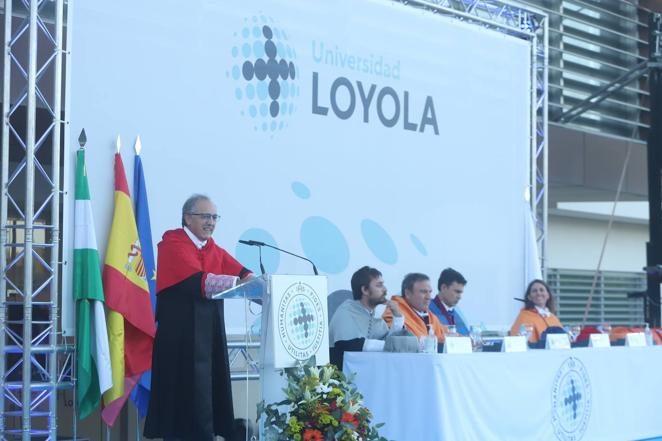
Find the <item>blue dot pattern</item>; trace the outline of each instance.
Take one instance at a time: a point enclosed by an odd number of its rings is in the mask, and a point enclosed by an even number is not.
[[[315,342],[315,331],[318,325],[316,317],[314,313],[314,306],[310,300],[305,296],[297,295],[290,302],[287,307],[286,314],[286,319],[289,326],[287,327],[290,339],[294,346],[301,350],[307,349]]]
[[[394,242],[390,236],[381,225],[374,221],[369,219],[366,219],[361,222],[361,229],[364,241],[368,247],[378,259],[387,264],[395,264],[398,259],[398,253]]]
[[[309,189],[306,185],[301,182],[296,181],[291,184],[291,186],[292,190],[296,196],[302,199],[309,199],[311,194]]]
[[[240,104],[240,114],[248,115],[255,130],[272,133],[286,128],[296,108],[295,104],[300,94],[297,82],[300,75],[296,66],[296,51],[290,44],[287,33],[276,25],[273,18],[262,15],[245,18],[241,32],[236,34],[237,41],[231,50],[232,59],[231,76],[235,83],[235,98]]]
[[[584,403],[582,390],[578,386],[582,384],[580,376],[571,370],[562,380],[560,389],[562,398],[558,403],[558,413],[562,427],[568,432],[574,432],[578,427],[581,422],[580,416],[584,413]]]
[[[339,274],[348,268],[350,252],[347,240],[338,227],[328,219],[320,216],[312,216],[303,221],[300,231],[300,240],[305,256],[314,262],[320,271],[330,274]],[[398,260],[398,252],[395,242],[385,229],[376,221],[369,219],[364,219],[361,223],[361,230],[363,238],[367,246],[378,259],[387,264],[395,264]],[[258,249],[238,243],[235,250],[235,255],[240,262],[256,274],[260,273],[258,257]],[[240,240],[258,240],[275,246],[279,246],[274,238],[268,231],[258,228],[250,228],[240,235]],[[262,258],[266,273],[277,273],[280,262],[280,254],[274,250],[264,247]],[[311,191],[307,185],[299,181],[292,181],[291,189],[295,196],[303,200],[310,199]],[[417,251],[424,256],[428,255],[427,249],[419,238],[415,234],[410,234],[410,240]],[[253,104],[247,112],[254,118],[258,111]],[[262,129],[266,130],[269,126],[266,121],[262,123]],[[259,130],[257,125],[254,130]]]
[[[427,256],[428,253],[426,248],[422,242],[418,237],[413,234],[410,234],[410,239],[412,243],[419,253],[424,256]]]
[[[346,269],[348,265],[350,255],[347,240],[337,226],[327,219],[319,216],[315,216],[305,219],[301,226],[300,237],[302,247],[306,256],[314,262],[321,271],[332,274],[340,273]]]

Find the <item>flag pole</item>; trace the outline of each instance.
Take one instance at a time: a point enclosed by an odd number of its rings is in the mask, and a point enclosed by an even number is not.
[[[80,133],[79,138],[78,136],[78,141],[80,148],[81,149],[85,149],[85,146],[87,141],[85,129],[83,128]]]
[[[138,135],[134,144],[134,148],[135,152],[136,155],[140,155],[141,151],[142,148],[141,143],[140,135]]]
[[[78,348],[77,339],[74,347],[73,374],[73,393],[72,398],[73,420],[73,436],[74,440],[78,439],[77,436],[78,409],[77,404],[77,389],[78,391],[77,370]],[[79,148],[84,151],[87,140],[86,135],[84,127],[80,133],[78,138]],[[73,310],[76,310],[75,306]],[[76,340],[78,337],[76,334]]]
[[[134,406],[136,415],[135,423],[136,437],[135,436],[136,441],[141,441],[140,428],[140,420],[141,416],[138,408]],[[141,144],[140,135],[138,135],[134,144],[135,155],[140,155],[141,149]],[[135,193],[135,189],[134,188],[134,197],[138,197]]]
[[[138,408],[134,406],[135,411],[136,415],[136,420],[135,418],[136,424],[135,423],[136,432],[136,441],[141,441],[140,428],[140,414]]]

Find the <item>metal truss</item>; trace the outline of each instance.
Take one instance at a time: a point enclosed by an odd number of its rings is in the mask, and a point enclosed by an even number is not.
[[[4,53],[1,196],[0,213],[0,389],[3,395],[0,401],[0,440],[57,439],[57,389],[73,386],[73,352],[71,347],[59,344],[59,303],[61,156],[63,43],[64,23],[64,0],[4,0]]]
[[[231,378],[232,381],[255,380],[259,380],[259,368],[258,361],[253,358],[259,352],[260,342],[236,341],[228,341],[227,344]]]
[[[658,13],[652,13],[649,18],[649,59],[643,61],[633,66],[628,70],[617,78],[601,87],[589,96],[558,116],[557,121],[561,123],[569,123],[580,116],[584,113],[592,109],[601,102],[633,82],[647,76],[652,69],[662,70],[662,16]]]
[[[658,62],[647,60],[636,65],[616,79],[605,85],[576,105],[564,112],[558,117],[557,122],[562,123],[570,123],[584,113],[592,109],[604,100],[633,82],[640,79],[644,76],[648,74],[651,69],[661,67],[662,65]]]
[[[456,19],[515,36],[531,42],[531,101],[530,154],[531,158],[530,173],[530,191],[528,195],[536,227],[536,235],[540,259],[540,265],[544,276],[546,268],[546,249],[548,225],[548,54],[548,15],[534,8],[499,0],[392,0],[427,10],[433,13],[452,17]]]

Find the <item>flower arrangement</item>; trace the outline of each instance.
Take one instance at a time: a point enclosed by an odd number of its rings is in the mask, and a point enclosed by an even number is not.
[[[273,441],[386,441],[377,431],[384,423],[371,425],[372,414],[362,403],[363,398],[351,381],[352,377],[348,378],[334,366],[329,364],[321,368],[308,364],[301,367],[286,369],[287,380],[286,397],[283,401],[266,405],[262,402],[258,406],[258,413],[264,416],[265,440]]]

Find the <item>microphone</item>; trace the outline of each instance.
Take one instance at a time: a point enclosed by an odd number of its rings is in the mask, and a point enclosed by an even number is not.
[[[250,240],[239,240],[238,242],[245,245],[251,246],[266,247],[274,249],[281,252],[298,258],[309,262],[312,266],[315,275],[319,275],[318,271],[314,263],[310,259],[277,247],[260,241]],[[261,265],[261,269],[264,274],[264,270]]]
[[[514,297],[513,299],[517,301],[519,301],[523,303],[527,302],[525,300],[525,299]]]
[[[262,251],[261,253],[262,248],[261,247],[266,244],[262,242],[250,240],[238,240],[239,243],[251,246],[258,246],[259,254],[258,258],[261,275],[263,275],[266,273],[262,260]]]
[[[263,242],[251,240],[238,240],[239,243],[251,246],[265,246],[267,245]]]

